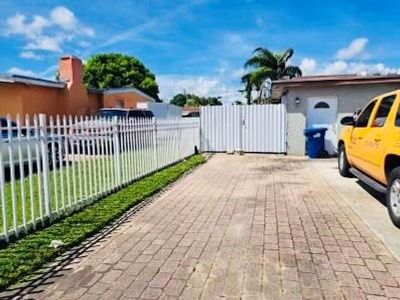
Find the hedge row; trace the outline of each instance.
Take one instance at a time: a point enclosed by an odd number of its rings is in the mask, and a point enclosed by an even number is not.
[[[39,232],[29,235],[1,250],[0,251],[0,290],[1,290],[21,280],[25,277],[30,275],[58,256],[63,252],[80,243],[90,236],[96,233],[116,219],[129,209],[159,191],[166,186],[179,178],[184,173],[205,161],[201,155],[196,155],[184,161],[146,177],[99,201],[89,206],[83,210],[62,220]],[[52,240],[59,240],[63,242],[63,246],[56,249],[49,246]]]

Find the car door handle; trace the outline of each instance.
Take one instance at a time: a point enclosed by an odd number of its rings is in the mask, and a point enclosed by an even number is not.
[[[375,138],[374,141],[376,142],[380,142],[381,140],[381,138]]]
[[[363,137],[358,136],[360,137],[356,137],[360,140],[364,139],[363,138]]]

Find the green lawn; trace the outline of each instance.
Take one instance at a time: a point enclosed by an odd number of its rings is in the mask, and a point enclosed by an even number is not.
[[[103,156],[82,160],[76,159],[74,163],[70,163],[63,166],[62,169],[56,169],[50,172],[49,180],[52,217],[55,218],[59,215],[69,214],[71,210],[78,209],[116,190],[117,185],[117,178],[115,166],[115,159],[111,156]],[[36,173],[32,176],[28,177],[25,170],[25,180],[16,180],[13,187],[11,182],[6,183],[5,189],[7,217],[6,222],[8,230],[13,229],[14,222],[18,225],[40,223],[41,217],[45,216],[45,212],[43,182],[43,177]],[[154,167],[154,151],[144,149],[139,151],[124,152],[120,154],[121,176],[122,183],[129,183],[134,179],[151,171]],[[4,232],[4,224],[2,215],[0,215],[0,234]],[[164,148],[159,148],[157,152],[158,159],[161,159]],[[15,202],[13,200],[12,194],[12,190],[15,190]],[[2,209],[2,204],[0,201],[0,209]],[[13,202],[16,204],[13,210]]]
[[[120,216],[130,208],[157,192],[164,187],[177,179],[186,172],[205,161],[201,155],[195,155],[182,162],[150,175],[131,184],[117,192],[110,195],[90,205],[83,210],[63,219],[59,222],[52,225],[47,228],[27,236],[8,246],[0,251],[0,289],[3,289],[11,284],[15,283],[42,267],[45,263],[50,261],[63,252],[99,231],[105,226]],[[56,249],[49,247],[51,240],[60,240],[65,244],[60,248]]]

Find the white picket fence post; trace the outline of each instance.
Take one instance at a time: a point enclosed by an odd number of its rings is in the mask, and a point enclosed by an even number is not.
[[[119,126],[118,122],[119,122],[118,118],[114,117],[112,121],[113,129],[113,152],[115,160],[114,162],[115,172],[118,186],[122,184],[121,164],[120,147]]]
[[[5,182],[4,165],[3,156],[0,150],[0,194],[2,210],[2,219],[3,233],[5,241],[8,242],[9,240],[8,230],[7,217],[7,202],[5,190]],[[1,136],[0,141],[0,148],[2,149],[4,144],[3,141],[3,133],[5,129],[2,128],[0,131]]]
[[[51,201],[50,188],[49,165],[49,160],[47,142],[48,142],[47,125],[46,114],[39,114],[40,141],[41,151],[42,164],[43,178],[44,202],[45,212],[45,216],[51,218]]]
[[[160,170],[159,169],[158,161],[158,157],[157,138],[157,126],[155,117],[153,117],[152,120],[152,137],[153,149],[154,171]]]

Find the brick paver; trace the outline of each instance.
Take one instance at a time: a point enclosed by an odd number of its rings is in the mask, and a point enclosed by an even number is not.
[[[210,299],[222,297],[229,299],[322,299],[379,299],[387,297],[400,297],[400,265],[365,224],[328,184],[323,180],[307,161],[288,157],[259,155],[231,156],[221,154],[213,157],[204,165],[178,182],[169,190],[122,225],[89,252],[60,277],[53,278],[42,293],[29,295],[46,299],[131,299],[135,298],[152,299]]]

